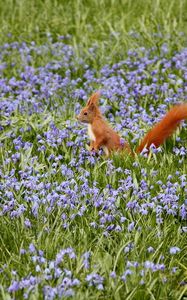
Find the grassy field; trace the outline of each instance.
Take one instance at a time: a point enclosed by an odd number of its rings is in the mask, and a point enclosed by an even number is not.
[[[187,124],[182,123],[176,134],[157,150],[153,149],[149,156],[139,155],[135,158],[117,154],[107,159],[103,157],[101,151],[98,156],[90,155],[86,149],[88,143],[87,128],[76,121],[75,116],[85,104],[90,94],[98,89],[102,91],[100,106],[107,119],[120,134],[124,140],[128,140],[133,150],[151,126],[160,119],[173,104],[187,101],[187,1],[130,1],[108,0],[70,1],[8,1],[0,1],[0,191],[0,299],[67,299],[140,299],[185,300],[187,296]]]

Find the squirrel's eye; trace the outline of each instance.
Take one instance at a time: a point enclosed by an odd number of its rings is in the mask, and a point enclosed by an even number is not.
[[[85,112],[84,115],[87,115],[87,112]]]

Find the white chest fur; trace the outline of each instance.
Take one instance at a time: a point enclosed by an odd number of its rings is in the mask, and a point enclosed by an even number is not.
[[[94,134],[92,129],[91,124],[88,124],[88,133],[90,140],[95,141],[96,141],[96,138]]]
[[[109,152],[107,147],[105,146],[102,147],[104,152],[106,155],[107,156],[109,156]]]
[[[91,125],[89,123],[88,128],[88,134],[91,141],[96,141],[96,138],[93,132]],[[106,155],[109,156],[109,152],[107,147],[106,146],[102,146],[103,149]]]

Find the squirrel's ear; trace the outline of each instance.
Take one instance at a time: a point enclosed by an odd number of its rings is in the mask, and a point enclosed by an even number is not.
[[[88,110],[90,111],[94,111],[95,107],[94,103],[90,103],[88,106]]]
[[[93,94],[91,96],[88,100],[87,105],[88,106],[92,104],[98,105],[97,104],[97,103],[100,97],[100,91],[98,91]]]

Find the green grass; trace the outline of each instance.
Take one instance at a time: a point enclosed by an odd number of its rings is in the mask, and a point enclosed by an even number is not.
[[[7,33],[12,33],[13,39],[17,40],[34,41],[40,43],[46,39],[46,34],[49,33],[55,38],[60,35],[65,35],[69,34],[73,37],[72,41],[74,46],[78,50],[79,43],[84,47],[86,52],[89,46],[92,46],[94,42],[99,43],[99,55],[104,55],[106,48],[113,53],[118,53],[140,45],[159,46],[159,41],[166,41],[170,44],[175,43],[175,39],[181,32],[186,33],[187,23],[187,1],[183,0],[179,1],[173,0],[160,0],[155,1],[149,0],[144,1],[130,0],[123,1],[105,0],[100,1],[94,0],[80,1],[73,0],[49,1],[35,0],[31,1],[23,0],[18,1],[8,0],[0,2],[0,14],[1,40],[5,42]],[[162,40],[155,38],[154,33],[163,35]],[[141,38],[137,40],[131,32],[139,35]],[[179,39],[176,45],[180,45]]]

